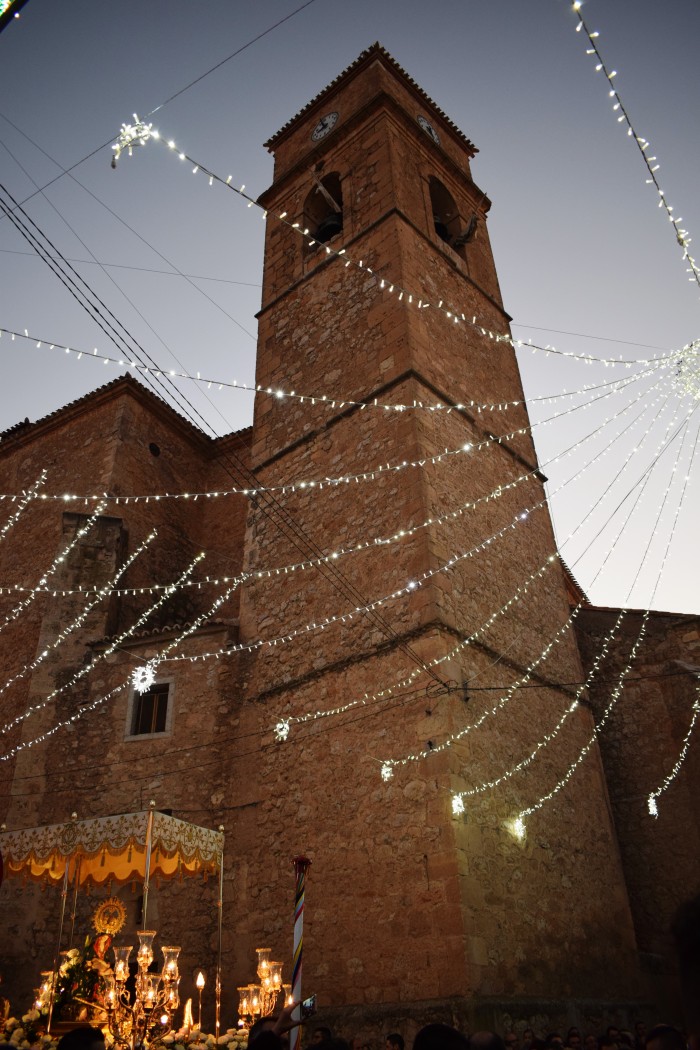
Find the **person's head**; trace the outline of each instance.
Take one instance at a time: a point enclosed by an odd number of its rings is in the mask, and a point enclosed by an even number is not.
[[[490,1031],[480,1031],[473,1034],[468,1041],[470,1050],[505,1050],[504,1040],[498,1035]]]
[[[634,1029],[635,1036],[637,1040],[644,1042],[646,1039],[646,1024],[642,1021],[639,1020],[635,1022]]]
[[[556,1032],[550,1032],[545,1038],[545,1043],[547,1047],[552,1048],[563,1047],[564,1043],[564,1040],[560,1033]]]
[[[686,1050],[686,1042],[681,1032],[677,1029],[670,1025],[665,1024],[661,1024],[653,1027],[648,1033],[646,1039],[646,1050]]]
[[[57,1045],[57,1050],[105,1050],[105,1041],[103,1033],[99,1028],[88,1026],[84,1026],[73,1029],[62,1036]]]
[[[322,1026],[314,1029],[311,1038],[311,1044],[317,1044],[325,1042],[330,1042],[332,1038],[331,1030],[327,1027]]]
[[[577,1029],[575,1029],[570,1031],[568,1035],[567,1034],[566,1046],[574,1050],[580,1050],[582,1043],[581,1036]]]
[[[386,1050],[404,1050],[404,1040],[401,1034],[397,1033],[389,1033],[386,1038]]]
[[[504,1042],[506,1050],[517,1050],[519,1043],[517,1034],[512,1030],[505,1033]]]
[[[413,1050],[469,1050],[470,1042],[461,1032],[445,1024],[435,1023],[424,1027],[416,1034],[413,1044]]]
[[[255,1042],[264,1031],[273,1031],[275,1024],[275,1019],[271,1016],[257,1018],[250,1027],[248,1031],[248,1046]]]
[[[105,1040],[103,1032],[98,1028],[90,1026],[83,1026],[71,1030],[62,1036],[58,1044],[61,1050],[105,1050]]]
[[[533,1041],[535,1037],[534,1032],[531,1028],[526,1028],[523,1032],[522,1036],[522,1040],[524,1045],[529,1045]]]
[[[612,1044],[617,1044],[619,1040],[619,1028],[614,1025],[609,1025],[606,1030],[606,1036],[609,1041],[609,1045]]]
[[[584,1050],[597,1050],[598,1044],[598,1039],[594,1034],[588,1033],[584,1038],[583,1042],[583,1046]]]

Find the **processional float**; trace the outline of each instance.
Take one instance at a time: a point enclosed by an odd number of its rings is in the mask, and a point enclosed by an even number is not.
[[[4,863],[4,877],[29,880],[61,888],[59,925],[52,971],[45,972],[43,990],[48,1008],[47,1031],[51,1031],[68,898],[73,893],[73,923],[78,889],[141,882],[143,894],[142,921],[136,958],[137,968],[134,991],[128,991],[130,946],[114,947],[114,966],[105,963],[101,971],[102,991],[99,1009],[116,1041],[131,1048],[159,1041],[172,1030],[175,1011],[179,1004],[179,946],[162,946],[163,964],[160,972],[152,973],[154,930],[147,929],[149,885],[154,877],[167,880],[190,876],[218,876],[217,913],[218,941],[215,987],[215,1018],[216,1038],[220,1033],[224,830],[213,831],[156,811],[153,803],[147,811],[64,823],[0,833],[0,854]],[[106,933],[121,928],[125,914],[124,904],[116,897],[102,903],[101,924]]]

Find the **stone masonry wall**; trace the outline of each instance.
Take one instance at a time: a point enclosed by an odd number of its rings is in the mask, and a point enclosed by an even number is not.
[[[582,673],[539,480],[514,355],[508,345],[380,288],[381,279],[432,301],[456,302],[498,335],[508,330],[485,234],[461,260],[433,234],[426,184],[432,172],[465,196],[474,188],[425,137],[392,103],[365,104],[356,120],[349,106],[352,81],[339,87],[337,109],[348,114],[317,154],[342,180],[344,213],[343,245],[362,270],[308,249],[294,232],[269,221],[257,381],[319,395],[303,404],[257,400],[252,455],[260,483],[290,486],[275,497],[301,531],[282,540],[274,508],[258,506],[249,517],[245,556],[251,569],[286,565],[361,544],[363,549],[337,559],[344,579],[290,570],[247,584],[241,601],[241,638],[268,640],[251,657],[245,680],[252,726],[263,732],[263,750],[245,776],[248,819],[240,831],[246,859],[235,881],[254,897],[262,916],[242,903],[244,929],[279,944],[286,922],[274,905],[288,886],[287,858],[303,849],[311,854],[306,965],[311,986],[333,1007],[374,1003],[397,1017],[402,1003],[543,996],[633,996],[639,994],[633,929],[597,752],[546,808],[532,816],[523,845],[508,830],[514,815],[556,785],[592,731],[591,713],[580,705],[551,749],[524,776],[507,780],[469,804],[464,818],[453,819],[450,793],[498,776],[531,751],[562,714]],[[263,203],[298,220],[311,184],[306,171],[284,162]],[[384,411],[347,406],[347,397],[411,405],[414,401],[467,403],[467,409],[452,412]],[[494,700],[522,677],[526,685],[497,717],[488,714]],[[616,947],[605,959],[590,956],[586,947],[601,940]],[[439,658],[438,682],[411,672]],[[288,741],[274,744],[274,725],[291,717]],[[378,774],[388,758],[399,762],[387,784]],[[300,121],[296,138],[299,159],[309,138]],[[384,623],[357,611],[371,601]],[[438,745],[457,732],[461,741],[443,752]],[[421,460],[421,466],[392,471],[392,465]],[[380,543],[404,530],[402,542]]]
[[[51,579],[52,593],[35,597],[0,635],[3,671],[9,679],[46,649],[48,655],[31,674],[18,677],[2,696],[3,722],[22,715],[30,705],[38,709],[3,736],[3,755],[19,745],[21,751],[3,763],[0,793],[4,822],[13,828],[67,821],[75,810],[82,818],[147,808],[150,799],[184,819],[214,828],[230,819],[229,792],[221,774],[240,699],[235,657],[161,664],[160,678],[171,683],[172,716],[169,732],[161,737],[131,738],[128,712],[132,691],[128,683],[131,670],[154,656],[226,588],[205,583],[173,596],[106,660],[107,639],[129,629],[163,593],[146,591],[174,580],[200,549],[208,555],[194,578],[236,576],[242,563],[243,498],[133,501],[135,495],[224,490],[234,484],[225,466],[232,447],[246,457],[246,441],[230,440],[217,448],[130,380],[122,380],[0,445],[0,490],[19,493],[47,467],[46,494],[110,492],[115,497]],[[56,945],[60,894],[8,881],[0,898],[4,945],[0,965],[12,1003],[28,1002],[40,970],[50,967]],[[0,548],[2,585],[36,586],[41,575],[86,521],[95,502],[38,500],[31,503]],[[162,943],[183,943],[183,991],[191,996],[197,965],[213,980],[212,947],[216,940],[215,886],[189,881],[152,890],[152,915]],[[225,650],[237,637],[238,591],[186,642],[189,656]],[[86,606],[85,592],[103,587],[154,527],[159,534],[119,582],[133,591],[98,603],[79,627],[55,647],[54,643]],[[89,931],[94,899],[78,897],[74,937],[81,941]],[[136,926],[141,888],[128,886],[119,891],[128,903],[130,931]],[[8,616],[26,593],[2,595],[2,617]],[[104,701],[83,714],[83,706],[102,697]],[[64,690],[47,706],[46,698],[59,687]]]
[[[669,1011],[680,1016],[677,987],[678,953],[672,929],[678,910],[700,894],[700,802],[696,788],[700,774],[700,758],[697,739],[691,737],[687,758],[666,790],[657,799],[658,817],[649,816],[647,799],[673,771],[689,729],[700,669],[700,628],[697,617],[651,613],[644,638],[621,697],[613,709],[601,737],[601,749],[638,942],[650,984],[658,998],[664,995]],[[597,719],[610,701],[610,687],[624,667],[643,622],[642,614],[632,611],[623,620],[619,639],[600,682],[591,688],[591,700]],[[576,625],[583,660],[589,663],[617,619],[618,610],[586,609]],[[688,1022],[697,1001],[695,989],[685,1001]]]

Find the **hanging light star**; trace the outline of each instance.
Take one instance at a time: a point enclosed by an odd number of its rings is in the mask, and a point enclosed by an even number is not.
[[[526,832],[525,824],[522,818],[519,815],[513,822],[512,829],[515,836],[520,840],[524,839]]]
[[[286,720],[282,720],[275,725],[274,730],[275,738],[277,742],[285,742],[288,736],[290,729],[290,722]]]
[[[152,124],[146,124],[138,119],[138,114],[133,114],[134,124],[123,123],[117,140],[112,147],[114,154],[112,158],[112,168],[116,167],[116,163],[122,151],[126,149],[131,157],[134,144],[144,146],[152,136],[156,138],[157,132],[153,132]]]
[[[650,794],[648,798],[648,811],[651,816],[658,817],[658,811],[655,794]]]
[[[700,340],[696,340],[684,347],[679,357],[676,375],[677,381],[684,393],[700,401]]]
[[[155,668],[151,662],[147,662],[144,666],[136,668],[132,674],[132,684],[136,692],[141,694],[146,692],[152,687],[156,680]]]
[[[465,813],[465,807],[463,799],[461,795],[455,794],[452,798],[452,811],[455,816],[461,815]]]

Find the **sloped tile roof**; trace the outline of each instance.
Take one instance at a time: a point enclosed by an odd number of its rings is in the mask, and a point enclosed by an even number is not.
[[[461,130],[399,64],[393,57],[378,41],[357,56],[359,57],[335,78],[263,145],[272,152],[277,143],[298,121],[304,117],[345,80],[355,74],[359,68],[378,58],[412,89],[447,125],[473,155],[479,151]]]

